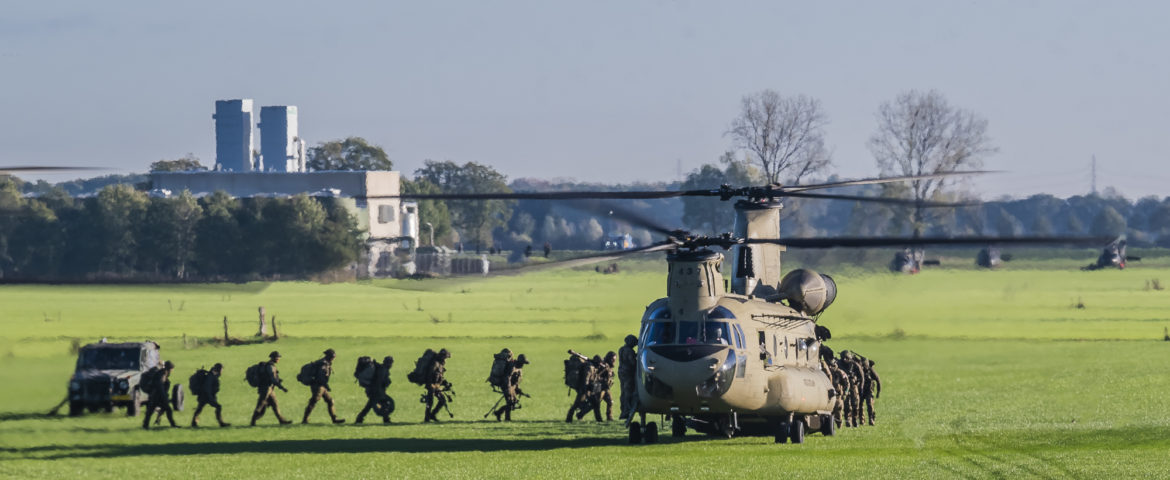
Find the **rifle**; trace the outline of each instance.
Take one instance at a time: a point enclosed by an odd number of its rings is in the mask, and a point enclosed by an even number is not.
[[[582,360],[582,361],[589,362],[590,358],[584,355],[574,351],[573,349],[569,349],[568,352],[569,354],[574,356]]]
[[[501,396],[497,401],[483,416],[483,418],[487,418],[490,415],[496,410],[500,403],[500,402],[505,400],[505,396]]]

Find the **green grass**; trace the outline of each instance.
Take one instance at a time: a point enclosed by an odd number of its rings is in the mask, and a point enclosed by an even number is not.
[[[1170,279],[1170,269],[1151,263],[1123,271],[1077,272],[1078,260],[1056,258],[1024,270],[1018,262],[994,273],[950,267],[913,276],[883,274],[864,264],[823,269],[837,278],[841,297],[820,319],[834,334],[830,347],[856,350],[876,360],[884,383],[877,426],[844,430],[832,439],[813,434],[804,445],[776,445],[763,436],[716,440],[694,435],[649,446],[627,446],[620,424],[563,423],[569,399],[561,382],[561,362],[568,347],[591,354],[617,349],[623,336],[633,331],[645,305],[663,294],[665,282],[659,262],[636,263],[616,276],[585,271],[554,271],[484,280],[398,281],[322,285],[306,283],[166,286],[0,286],[0,385],[0,475],[27,478],[158,476],[164,478],[338,478],[615,477],[635,472],[691,478],[776,475],[795,478],[1082,477],[1167,477],[1165,452],[1170,449],[1170,378],[1163,373],[1170,342],[1161,341],[1164,327],[1170,326],[1170,291],[1145,290],[1146,279]],[[72,341],[91,342],[103,336],[116,340],[156,339],[165,357],[176,362],[183,383],[195,367],[221,362],[227,366],[221,398],[227,419],[237,427],[142,431],[137,421],[116,413],[72,418],[39,416],[62,398],[73,363]],[[242,379],[244,368],[279,348],[291,393],[279,395],[285,415],[299,419],[309,394],[291,379],[298,367],[331,346],[339,353],[334,389],[341,415],[351,420],[365,400],[349,373],[357,355],[396,356],[391,393],[399,405],[392,425],[332,426],[319,405],[313,425],[278,427],[269,415],[258,428],[245,428],[255,397]],[[440,425],[422,425],[419,388],[405,381],[405,372],[425,347],[450,349],[449,373],[456,389],[455,418]],[[511,425],[481,419],[496,398],[484,381],[492,354],[504,346],[530,357],[524,385],[531,394]],[[234,336],[247,337],[256,330],[256,307],[263,305],[277,319],[283,338],[277,344],[184,348],[222,334],[224,315]],[[185,426],[191,409],[176,416]]]

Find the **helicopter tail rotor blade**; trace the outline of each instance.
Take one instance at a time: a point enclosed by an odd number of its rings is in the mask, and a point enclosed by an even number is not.
[[[615,204],[594,199],[569,202],[566,206],[583,212],[613,218],[656,233],[669,236],[675,234],[680,230],[666,227],[637,212]]]
[[[751,244],[776,244],[794,248],[838,248],[903,247],[925,245],[1059,245],[1093,246],[1101,244],[1102,237],[1006,237],[972,236],[970,237],[868,237],[804,238],[782,239],[746,239],[742,243]]]
[[[892,177],[880,177],[815,184],[787,186],[783,187],[785,191],[794,192],[853,186],[902,182],[943,178],[957,176],[977,175],[993,173],[1001,173],[1000,171],[982,170],[976,171],[965,171],[943,172],[931,174],[898,176]]]

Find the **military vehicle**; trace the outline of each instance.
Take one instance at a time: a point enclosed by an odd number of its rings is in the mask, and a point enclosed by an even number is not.
[[[1096,270],[1106,268],[1112,268],[1125,269],[1128,261],[1140,261],[1142,257],[1127,255],[1127,243],[1125,237],[1121,236],[1107,244],[1103,249],[1096,262],[1083,268],[1083,270]]]
[[[538,192],[404,195],[399,198],[464,200],[511,199],[577,200],[584,199],[638,199],[695,196],[717,197],[724,201],[735,198],[735,233],[701,237],[682,230],[665,228],[612,204],[597,211],[662,235],[665,239],[647,246],[619,252],[609,252],[561,261],[561,265],[578,265],[640,253],[665,251],[668,267],[667,296],[651,301],[640,318],[637,375],[637,401],[627,426],[629,443],[656,443],[659,425],[646,417],[657,413],[670,420],[672,436],[684,436],[688,430],[726,437],[741,434],[769,434],[779,443],[801,443],[810,431],[832,436],[836,431],[831,415],[836,393],[819,357],[821,344],[816,333],[818,317],[834,300],[838,291],[831,277],[809,270],[796,270],[781,277],[781,253],[787,248],[827,248],[920,247],[925,245],[1038,244],[1094,242],[1100,239],[1041,237],[1011,238],[971,237],[949,238],[781,238],[779,217],[783,197],[839,199],[913,205],[913,200],[814,193],[809,190],[900,181],[970,173],[959,173],[856,180],[813,185],[742,187],[723,186],[708,190],[621,192]],[[718,251],[732,249],[729,272],[724,276],[724,255]],[[926,202],[928,207],[951,207],[957,204]]]
[[[104,340],[98,343],[85,345],[79,351],[75,372],[70,379],[68,389],[69,415],[74,416],[80,415],[87,410],[92,413],[100,411],[112,412],[115,407],[125,407],[127,415],[135,417],[149,396],[138,387],[142,374],[162,364],[158,344],[152,341],[119,343],[109,343]],[[175,410],[182,410],[184,399],[183,386],[173,381],[171,401]]]

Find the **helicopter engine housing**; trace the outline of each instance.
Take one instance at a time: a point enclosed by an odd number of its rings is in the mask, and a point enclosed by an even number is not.
[[[779,290],[781,299],[788,300],[789,306],[806,314],[812,316],[818,315],[830,306],[835,299],[837,291],[835,283],[831,277],[808,269],[796,269],[786,274],[780,283]]]

